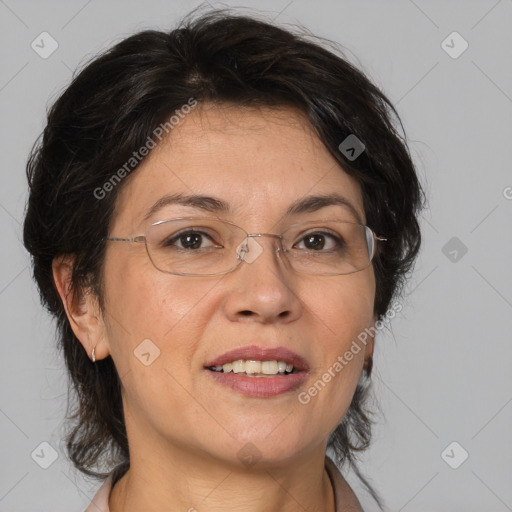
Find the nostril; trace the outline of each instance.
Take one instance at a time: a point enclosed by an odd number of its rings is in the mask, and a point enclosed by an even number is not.
[[[242,310],[244,311],[240,311],[240,314],[244,316],[249,316],[253,314],[253,312],[249,310]]]

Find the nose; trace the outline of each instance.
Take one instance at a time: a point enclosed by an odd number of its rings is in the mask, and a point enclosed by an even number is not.
[[[227,276],[228,289],[224,303],[225,313],[230,320],[247,322],[252,321],[263,323],[287,323],[296,320],[302,313],[302,304],[297,294],[297,276],[290,269],[285,259],[281,257],[281,246],[277,235],[265,235],[253,236],[249,235],[241,249],[240,256],[243,260],[236,270]]]

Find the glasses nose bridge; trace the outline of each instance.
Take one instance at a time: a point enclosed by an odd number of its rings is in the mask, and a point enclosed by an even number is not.
[[[278,234],[268,233],[250,233],[252,234],[247,234],[247,237],[270,237],[279,239],[283,239],[283,236]]]
[[[281,253],[281,245],[284,238],[282,235],[271,233],[248,233],[242,243],[237,248],[237,254],[240,260],[249,263],[253,262],[263,253],[264,249],[263,245],[255,240],[256,238],[269,237],[279,242],[275,251],[277,254]]]
[[[252,233],[247,235],[248,238],[256,238],[267,237],[272,238],[279,241],[276,251],[277,253],[281,252],[282,243],[284,239],[282,235],[270,233]]]

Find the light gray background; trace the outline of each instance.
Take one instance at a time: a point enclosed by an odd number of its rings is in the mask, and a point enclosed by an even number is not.
[[[413,155],[429,197],[430,207],[422,219],[424,247],[408,288],[409,294],[390,332],[381,332],[377,340],[374,377],[375,394],[386,416],[380,418],[372,447],[362,459],[362,466],[393,511],[512,511],[512,350],[510,340],[512,321],[512,187],[512,61],[512,0],[450,1],[309,1],[302,0],[246,1],[240,5],[259,8],[281,23],[302,23],[315,33],[342,43],[350,59],[365,70],[395,103],[404,122]],[[21,244],[21,226],[27,193],[24,169],[29,148],[44,126],[45,110],[71,78],[72,71],[86,58],[125,36],[145,28],[167,29],[199,2],[171,1],[56,1],[0,0],[0,67],[1,140],[0,222],[1,226],[0,307],[2,334],[0,365],[0,511],[82,511],[99,485],[86,480],[67,463],[61,441],[66,391],[66,374],[54,348],[54,326],[39,304],[38,296],[30,277],[29,260]],[[45,440],[58,451],[59,458],[45,471],[31,459],[31,453]],[[48,31],[60,46],[48,59],[42,59],[31,47],[31,43],[42,31]],[[446,53],[440,43],[455,30],[470,44],[467,50],[455,60]],[[452,469],[440,455],[455,440],[470,456],[458,469]],[[469,249],[454,263],[442,250],[453,236]],[[368,511],[377,510],[356,484],[361,501]],[[460,447],[449,453],[451,462],[459,460]]]

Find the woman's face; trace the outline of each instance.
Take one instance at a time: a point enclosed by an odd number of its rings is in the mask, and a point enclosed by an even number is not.
[[[105,262],[105,321],[97,334],[97,357],[111,353],[122,382],[123,403],[132,455],[162,452],[162,445],[184,456],[211,457],[228,462],[241,460],[242,454],[262,457],[261,462],[277,462],[320,449],[348,409],[366,357],[374,348],[371,341],[337,372],[332,370],[360,333],[375,323],[373,312],[375,281],[372,266],[350,275],[316,276],[296,273],[275,254],[276,240],[266,236],[257,240],[264,250],[252,263],[242,262],[232,273],[210,277],[190,277],[162,273],[151,263],[143,243],[108,243]],[[292,214],[287,212],[291,205],[314,196],[340,195],[349,202],[365,224],[361,192],[357,182],[341,169],[300,115],[288,109],[244,109],[236,107],[199,106],[187,115],[124,183],[116,204],[109,237],[129,237],[144,234],[147,224],[171,218],[193,216],[214,217],[233,222],[249,233],[279,233],[288,225],[330,216],[358,222],[349,207],[333,204]],[[249,346],[289,349],[302,357],[310,368],[298,388],[270,396],[250,396],[221,383],[205,365],[226,352]],[[170,203],[156,210],[145,223],[142,218],[164,195],[211,196],[198,204]],[[330,369],[335,376],[306,400],[304,393]],[[227,204],[229,211],[215,210],[215,200]]]

